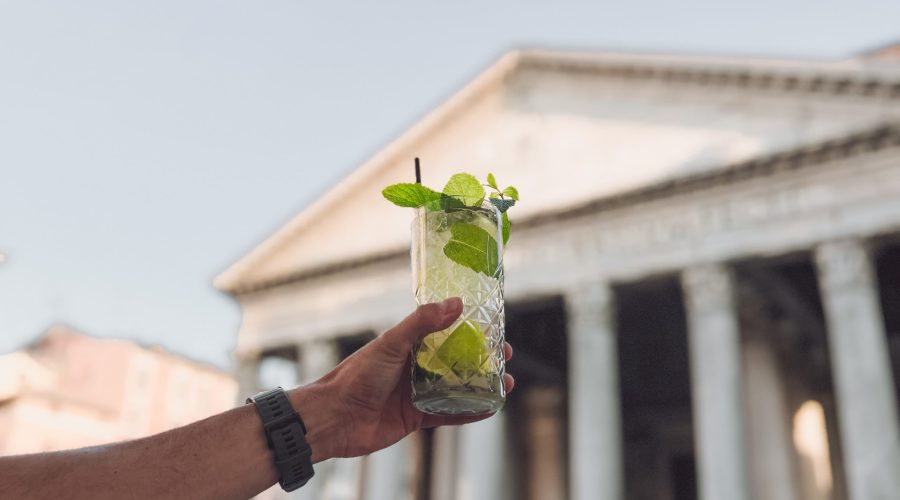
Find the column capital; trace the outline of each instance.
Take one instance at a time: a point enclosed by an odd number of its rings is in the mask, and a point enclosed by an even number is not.
[[[715,308],[715,309],[732,308],[733,298],[733,273],[726,265],[719,263],[708,263],[689,268],[682,272],[682,286],[686,293],[686,297],[692,307],[696,309]]]
[[[337,346],[335,339],[329,338],[309,340],[298,344],[299,363],[301,374],[301,382],[306,383],[310,382],[324,375],[337,365],[339,356]]]
[[[601,280],[578,282],[565,291],[565,301],[568,317],[573,326],[572,331],[577,334],[586,331],[592,331],[597,329],[590,328],[590,325],[603,325],[602,331],[611,331],[610,327],[614,321],[614,294],[609,283]],[[582,324],[589,328],[579,328]]]
[[[815,254],[816,262],[820,271],[820,278],[823,286],[831,288],[844,286],[870,283],[873,279],[868,246],[862,240],[841,240],[824,243],[817,248]]]

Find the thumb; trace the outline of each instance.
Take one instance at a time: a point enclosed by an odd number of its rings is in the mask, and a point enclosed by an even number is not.
[[[427,334],[442,330],[452,325],[462,312],[463,306],[460,298],[450,298],[441,302],[421,305],[416,310],[397,325],[386,332],[380,337],[381,345],[387,353],[398,360],[406,360],[414,344],[424,338]]]

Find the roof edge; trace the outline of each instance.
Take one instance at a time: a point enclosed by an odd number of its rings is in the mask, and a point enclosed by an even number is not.
[[[445,122],[471,102],[497,86],[519,65],[522,52],[516,49],[503,55],[475,78],[386,146],[305,209],[295,216],[286,224],[217,276],[212,283],[220,290],[227,291],[239,286],[245,272],[267,256],[278,249],[292,236],[301,230],[311,221],[333,203],[362,183],[385,164],[389,163],[439,128],[440,124]]]
[[[697,191],[725,183],[766,176],[782,171],[799,169],[852,157],[893,147],[900,147],[900,122],[888,122],[833,139],[807,144],[802,146],[736,163],[712,170],[665,181],[618,194],[589,201],[575,206],[538,215],[516,222],[518,228],[536,227],[575,217],[579,217],[684,193]],[[254,283],[247,283],[224,291],[236,296],[249,294],[324,276],[336,272],[359,268],[404,258],[409,252],[404,248],[317,267]]]
[[[816,62],[790,59],[728,58],[723,56],[669,55],[648,53],[567,51],[530,48],[510,51],[502,56],[474,79],[392,141],[322,196],[213,279],[215,288],[228,292],[241,288],[247,272],[259,262],[280,248],[334,202],[359,185],[384,165],[392,161],[432,134],[469,103],[495,88],[510,74],[519,69],[528,68],[597,74],[612,78],[629,79],[652,79],[720,88],[724,87],[841,96],[900,99],[900,71],[883,72],[874,70],[857,59]]]

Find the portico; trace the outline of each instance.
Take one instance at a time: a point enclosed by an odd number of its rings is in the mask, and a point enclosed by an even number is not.
[[[893,265],[878,260],[900,229],[900,128],[881,123],[899,110],[890,84],[874,95],[810,86],[814,125],[785,139],[759,132],[793,112],[775,109],[790,98],[774,84],[734,79],[732,69],[715,66],[703,71],[673,62],[652,74],[615,73],[616,64],[563,57],[553,69],[544,54],[528,59],[505,59],[456,103],[428,134],[419,129],[354,175],[378,186],[397,180],[407,151],[432,151],[441,164],[458,162],[448,148],[466,145],[468,153],[500,166],[545,161],[574,165],[608,153],[610,145],[569,144],[533,118],[544,114],[566,131],[574,114],[587,113],[591,122],[640,120],[625,116],[648,100],[676,102],[668,119],[645,118],[656,126],[700,101],[736,102],[741,111],[724,119],[723,129],[741,129],[740,139],[713,138],[678,175],[670,176],[635,149],[623,165],[638,165],[630,178],[611,171],[609,183],[593,181],[593,194],[565,206],[546,203],[514,220],[513,238],[505,258],[510,329],[519,315],[533,342],[550,337],[567,345],[560,356],[523,358],[519,400],[489,421],[460,429],[441,430],[432,438],[429,455],[422,458],[419,438],[361,460],[351,472],[325,468],[322,484],[358,478],[362,499],[411,498],[415,491],[454,500],[524,496],[506,484],[540,482],[543,500],[636,499],[843,500],[887,499],[900,490],[900,446],[896,378],[880,288],[899,286],[900,277],[877,272]],[[381,332],[413,308],[402,216],[385,215],[382,232],[360,235],[353,250],[334,242],[313,208],[217,282],[236,296],[245,311],[236,356],[243,395],[258,388],[258,366],[266,352],[295,348],[302,381],[340,361],[342,348],[363,332]],[[520,131],[514,138],[489,124],[480,126],[504,152],[493,158],[467,130],[486,117]],[[570,93],[610,92],[623,91],[627,104],[582,100],[598,108],[573,112]],[[679,351],[685,358],[666,368],[632,365]],[[327,224],[345,231],[358,212],[334,210]],[[520,443],[543,439],[542,457]],[[359,206],[379,206],[380,200],[366,191]],[[652,379],[658,394],[634,397]],[[304,231],[324,239],[314,253]],[[704,85],[725,89],[703,100]],[[849,117],[838,130],[829,115]],[[623,79],[636,86],[622,91]],[[320,491],[346,491],[322,485]],[[502,176],[518,175],[511,167]]]

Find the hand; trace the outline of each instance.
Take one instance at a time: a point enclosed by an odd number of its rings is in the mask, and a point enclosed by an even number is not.
[[[309,433],[307,437],[313,450],[313,461],[319,461],[333,457],[348,457],[364,455],[390,446],[412,432],[422,428],[470,423],[489,418],[491,414],[472,416],[437,416],[425,414],[411,404],[411,350],[414,344],[430,333],[448,328],[462,313],[462,301],[456,297],[440,303],[423,305],[397,325],[346,359],[326,376],[311,385],[292,391],[291,400],[306,422]],[[504,383],[507,393],[514,388],[514,378],[506,373]],[[507,360],[512,356],[512,347],[504,343],[504,355]]]

